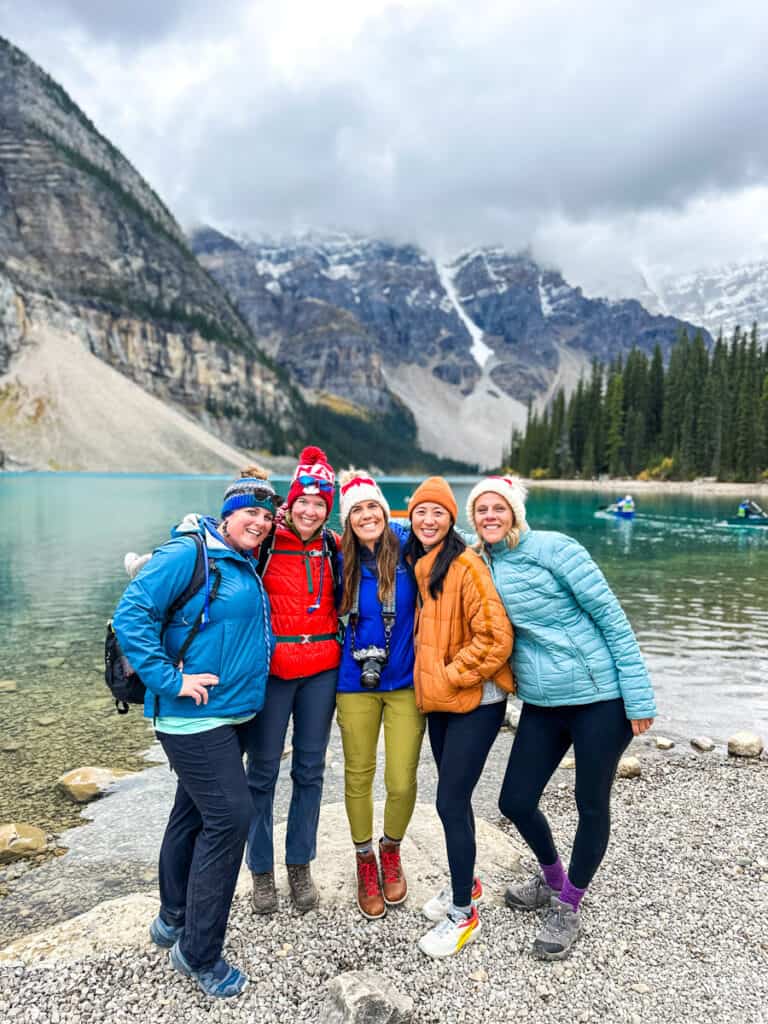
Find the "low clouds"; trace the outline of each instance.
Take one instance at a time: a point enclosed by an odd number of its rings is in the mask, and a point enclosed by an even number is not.
[[[103,4],[95,0],[27,0],[23,18],[0,0],[0,29],[63,83],[104,132],[118,144],[185,221],[207,220],[232,229],[281,231],[323,225],[408,239],[446,253],[466,244],[501,242],[515,247],[531,242],[555,262],[580,266],[583,280],[630,260],[682,269],[732,258],[730,254],[768,255],[766,228],[755,231],[755,214],[768,224],[768,135],[764,130],[768,84],[768,22],[757,0],[720,5],[609,2],[467,5],[457,0],[328,0],[322,5],[286,0],[280,5],[223,0],[213,9],[197,0]]]

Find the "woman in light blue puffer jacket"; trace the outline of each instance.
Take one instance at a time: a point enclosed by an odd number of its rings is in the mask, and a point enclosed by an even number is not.
[[[522,711],[499,799],[500,811],[513,821],[539,862],[540,872],[522,884],[508,886],[505,897],[510,908],[524,910],[546,909],[543,925],[534,943],[534,955],[549,960],[566,957],[579,931],[579,904],[605,853],[610,835],[610,793],[619,759],[632,738],[648,730],[656,714],[652,687],[630,624],[596,563],[578,541],[556,532],[530,530],[526,522],[524,486],[517,477],[488,477],[474,486],[467,501],[467,515],[479,538],[478,544],[516,631],[513,665]],[[538,806],[544,788],[572,743],[576,762],[576,798],[579,820],[567,875],[560,860],[547,821]]]

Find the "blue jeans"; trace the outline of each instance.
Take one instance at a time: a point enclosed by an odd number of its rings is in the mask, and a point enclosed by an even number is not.
[[[182,953],[194,970],[210,967],[220,958],[230,910],[252,814],[251,802],[242,759],[248,733],[256,719],[237,726],[222,726],[197,734],[178,735],[162,733],[157,734],[178,781],[175,798],[160,850],[159,873],[162,918],[167,924],[185,927],[180,945]]]
[[[247,757],[247,781],[251,793],[253,814],[248,835],[247,864],[252,872],[261,873],[272,870],[274,865],[273,832],[273,802],[289,719],[293,716],[291,776],[293,787],[287,822],[285,859],[287,864],[307,864],[316,857],[316,839],[322,794],[326,752],[335,705],[337,674],[336,669],[289,681],[270,676],[267,685],[265,704],[248,736]]]
[[[475,822],[471,801],[473,792],[481,775],[489,752],[503,722],[506,709],[506,701],[482,705],[467,713],[430,712],[427,716],[428,733],[438,773],[436,808],[443,826],[452,887],[454,905],[470,906],[476,853]]]

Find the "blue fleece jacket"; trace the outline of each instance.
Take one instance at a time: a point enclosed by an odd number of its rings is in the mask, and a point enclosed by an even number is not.
[[[126,590],[113,616],[113,625],[122,650],[147,687],[144,712],[148,718],[155,714],[155,696],[159,701],[158,715],[195,718],[240,716],[257,713],[262,707],[273,643],[267,597],[252,558],[235,551],[220,537],[214,519],[201,520],[201,532],[210,557],[222,575],[217,595],[210,605],[210,622],[195,635],[184,659],[184,673],[213,673],[219,677],[219,684],[209,688],[209,703],[197,706],[192,698],[178,696],[183,678],[177,666],[178,654],[194,622],[199,619],[205,600],[204,587],[175,613],[161,640],[161,631],[166,611],[190,583],[196,560],[196,545],[189,533],[177,535],[158,549]]]
[[[417,588],[412,573],[403,560],[402,551],[410,530],[397,523],[390,523],[390,528],[397,536],[400,544],[401,556],[396,569],[395,591],[396,599],[395,604],[396,618],[391,642],[390,657],[382,673],[379,691],[389,691],[412,686],[414,661],[413,636],[414,617]],[[374,566],[364,560],[361,564],[360,612],[356,630],[356,650],[371,645],[384,648],[385,638],[381,607],[377,592],[378,581]],[[337,688],[341,692],[368,692],[360,685],[360,664],[352,658],[351,643],[351,630],[346,628]],[[342,572],[343,560],[339,554]]]

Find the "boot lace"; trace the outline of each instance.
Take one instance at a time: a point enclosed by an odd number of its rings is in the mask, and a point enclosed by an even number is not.
[[[358,873],[368,896],[376,895],[379,891],[379,886],[378,871],[375,862],[361,862],[358,866]]]
[[[395,883],[399,881],[401,877],[401,864],[399,851],[382,851],[380,857],[383,877],[385,882],[389,884]]]

